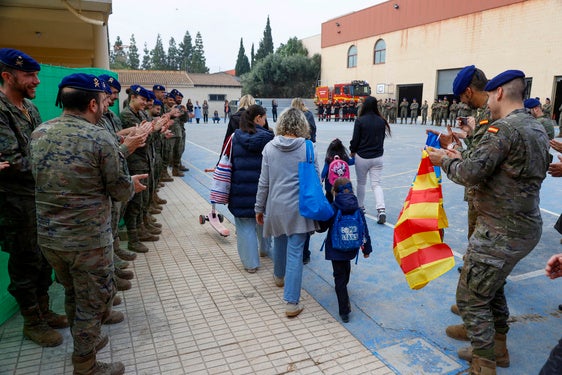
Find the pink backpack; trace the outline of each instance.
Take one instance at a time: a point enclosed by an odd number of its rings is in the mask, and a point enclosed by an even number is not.
[[[350,174],[349,167],[348,163],[338,157],[340,156],[335,155],[332,162],[329,164],[328,173],[328,180],[331,185],[333,185],[336,179],[341,178],[350,178]]]

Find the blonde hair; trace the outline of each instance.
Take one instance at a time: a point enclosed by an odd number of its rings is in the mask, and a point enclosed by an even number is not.
[[[310,131],[308,122],[305,117],[303,112],[299,109],[295,108],[286,108],[281,114],[278,119],[278,122],[276,128],[276,135],[290,135],[298,137],[306,138],[306,139],[310,138]]]
[[[301,98],[297,97],[298,98],[294,98],[291,102],[291,107],[296,108],[304,112],[307,111],[308,111],[308,109]]]
[[[251,106],[255,104],[256,104],[256,102],[253,96],[248,94],[241,97],[238,104],[238,108],[239,110],[243,108],[246,109]]]

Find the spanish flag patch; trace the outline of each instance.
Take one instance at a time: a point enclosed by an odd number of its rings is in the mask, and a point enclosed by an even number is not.
[[[487,131],[495,134],[498,133],[499,130],[500,129],[494,126],[490,126],[492,127],[489,127]]]
[[[479,123],[479,125],[487,125],[489,123],[488,119],[483,119],[485,120],[481,120]]]

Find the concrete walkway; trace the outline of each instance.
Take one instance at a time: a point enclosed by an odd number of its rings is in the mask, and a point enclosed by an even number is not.
[[[110,344],[97,355],[100,361],[123,361],[128,374],[395,374],[387,367],[304,290],[301,297],[306,309],[297,317],[290,319],[284,315],[283,289],[275,286],[272,276],[272,261],[262,257],[262,266],[255,275],[245,272],[238,258],[233,225],[225,220],[225,224],[231,231],[231,237],[223,238],[208,224],[200,225],[197,217],[210,211],[209,203],[179,178],[161,190],[160,196],[168,201],[158,219],[164,225],[160,241],[146,244],[150,249],[149,253],[139,255],[129,268],[135,272],[132,290],[120,293],[124,303],[114,308],[125,313],[125,321],[116,325],[102,327],[110,336]],[[65,341],[60,347],[43,349],[22,337],[22,315],[17,314],[0,327],[0,374],[71,374],[72,339],[68,328],[62,331]],[[54,285],[51,292],[54,311],[63,312],[63,291],[61,285]]]

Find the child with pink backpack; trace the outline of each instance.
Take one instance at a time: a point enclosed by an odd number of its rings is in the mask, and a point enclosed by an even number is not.
[[[350,179],[350,165],[354,165],[355,160],[349,156],[346,148],[340,139],[336,138],[329,145],[326,154],[324,167],[321,174],[321,178],[324,183],[326,193],[326,197],[331,204],[333,201],[332,187],[334,182],[337,178],[345,178]]]

